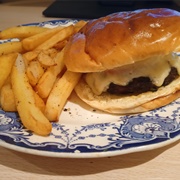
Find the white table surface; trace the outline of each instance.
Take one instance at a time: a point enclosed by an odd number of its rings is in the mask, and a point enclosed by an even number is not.
[[[176,180],[180,179],[180,141],[173,144],[161,148],[148,151],[107,158],[87,159],[76,159],[56,158],[44,157],[17,152],[0,147],[0,179],[3,180],[9,179],[16,180],[33,179],[40,180],[38,179],[48,180],[63,179],[84,180],[88,179],[101,180],[110,179],[129,180],[133,179],[134,180]],[[8,27],[26,23],[38,22],[55,19],[56,18],[46,18],[42,16],[42,11],[53,1],[45,0],[14,1],[0,4],[0,29],[4,29]]]

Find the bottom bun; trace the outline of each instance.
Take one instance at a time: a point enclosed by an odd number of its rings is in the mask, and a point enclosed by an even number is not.
[[[127,96],[119,96],[113,95],[106,93],[101,94],[103,95],[96,95],[92,92],[90,88],[84,80],[85,79],[81,79],[77,86],[75,87],[75,91],[79,98],[92,107],[109,113],[118,114],[129,114],[145,112],[151,110],[164,106],[179,98],[180,96],[180,78],[179,78],[175,80],[170,84],[164,87],[159,88],[156,92],[148,92],[140,94],[136,96],[135,95]]]

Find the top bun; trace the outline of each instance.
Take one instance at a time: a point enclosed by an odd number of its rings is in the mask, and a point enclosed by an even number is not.
[[[64,60],[68,70],[76,72],[96,72],[114,68],[140,61],[153,56],[162,55],[166,55],[172,52],[176,52],[180,51],[180,12],[174,11],[175,10],[160,8],[162,9],[146,9],[138,10],[130,12],[122,12],[111,14],[107,16],[97,19],[89,21],[79,32],[72,36],[65,48]]]

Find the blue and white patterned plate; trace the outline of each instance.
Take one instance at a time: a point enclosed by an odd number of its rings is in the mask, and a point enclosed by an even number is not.
[[[0,145],[10,149],[22,152],[39,155],[53,157],[82,158],[103,157],[112,156],[154,149],[170,144],[180,139],[180,99],[166,106],[149,112],[136,115],[120,116],[107,114],[93,109],[79,100],[75,94],[73,93],[69,99],[57,123],[52,123],[53,127],[51,134],[47,137],[43,137],[36,135],[25,129],[22,125],[17,113],[13,113],[5,112],[0,109]],[[76,21],[69,20],[67,21],[55,21],[39,23],[35,24],[41,26],[54,27],[59,25],[68,25]]]

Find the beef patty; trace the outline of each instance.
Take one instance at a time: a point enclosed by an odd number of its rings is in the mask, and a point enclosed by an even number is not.
[[[110,83],[109,88],[107,90],[108,93],[118,95],[124,94],[129,94],[136,95],[149,91],[153,92],[158,90],[159,87],[153,84],[150,79],[149,77],[140,77],[136,78],[132,79],[133,80],[129,82],[128,85],[124,86],[119,85],[112,83]],[[170,72],[169,74],[165,79],[162,85],[163,86],[167,86],[169,84],[178,77],[179,77],[179,75],[176,68],[172,67]]]

